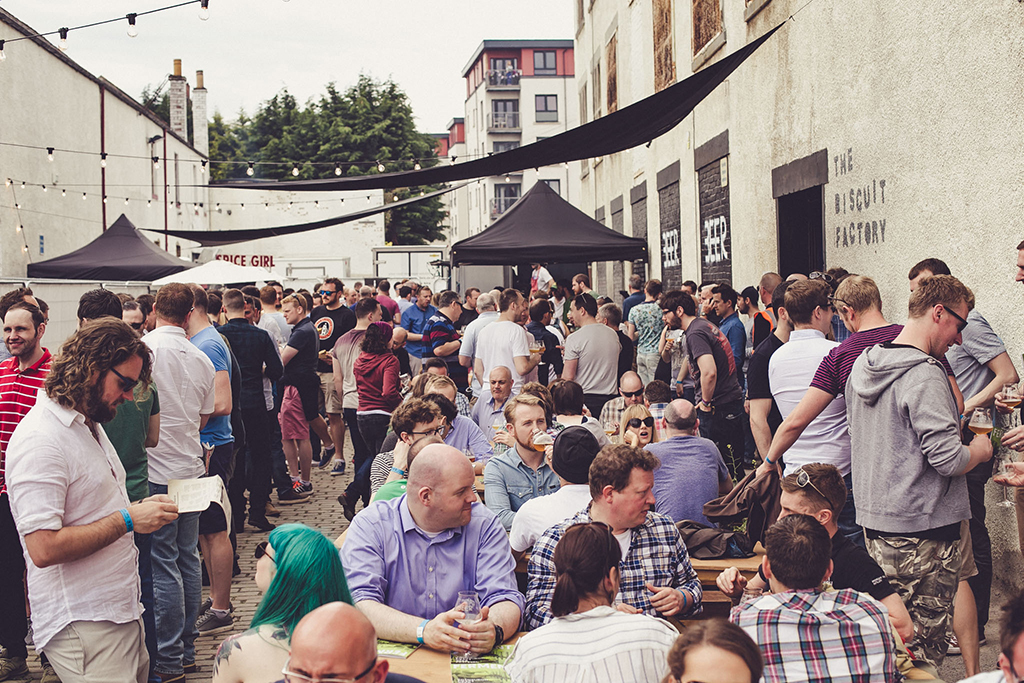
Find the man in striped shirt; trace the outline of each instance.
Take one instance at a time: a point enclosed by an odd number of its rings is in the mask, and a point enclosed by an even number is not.
[[[0,658],[0,680],[27,675],[25,638],[27,634],[27,616],[25,608],[25,588],[22,578],[25,571],[24,557],[20,539],[13,520],[4,474],[7,445],[16,426],[34,405],[38,391],[42,386],[50,367],[51,353],[40,344],[45,328],[42,312],[34,304],[17,300],[7,311],[3,321],[4,346],[12,356],[0,364],[0,645],[6,649],[5,657]],[[44,667],[50,666],[44,660]]]

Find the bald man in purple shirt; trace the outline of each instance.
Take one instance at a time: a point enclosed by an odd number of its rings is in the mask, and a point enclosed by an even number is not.
[[[358,608],[370,619],[379,637],[399,642],[419,643],[436,650],[485,653],[517,632],[525,602],[514,577],[515,564],[505,530],[497,517],[477,500],[473,485],[475,479],[472,465],[463,453],[443,443],[426,447],[411,464],[407,493],[393,500],[376,502],[353,519],[340,554],[353,600]],[[457,602],[459,591],[477,591],[482,608],[480,619],[467,624]]]

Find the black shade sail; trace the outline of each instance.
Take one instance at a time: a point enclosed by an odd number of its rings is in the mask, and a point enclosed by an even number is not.
[[[432,185],[462,180],[502,175],[523,170],[616,153],[650,142],[674,128],[706,97],[783,25],[781,24],[762,36],[683,81],[627,107],[555,136],[505,152],[458,164],[442,164],[420,170],[326,179],[276,182],[272,189],[286,191],[320,191],[373,189]],[[233,188],[267,190],[267,182],[226,181]]]
[[[293,234],[342,224],[413,204],[450,192],[466,185],[467,182],[437,191],[396,202],[318,221],[284,226],[265,228],[209,231],[144,229],[196,242],[205,247],[221,246],[270,237]],[[262,183],[262,189],[281,189],[276,186],[268,187],[267,183]]]
[[[150,281],[191,268],[191,264],[163,250],[139,232],[123,213],[110,227],[93,241],[73,252],[41,262],[29,264],[27,268],[28,277],[113,281]]]
[[[537,182],[526,194],[489,227],[480,233],[454,244],[451,249],[451,265],[503,265],[538,262],[545,263],[619,261],[647,260],[648,250],[646,240],[627,237],[597,222],[564,200],[545,183]]]

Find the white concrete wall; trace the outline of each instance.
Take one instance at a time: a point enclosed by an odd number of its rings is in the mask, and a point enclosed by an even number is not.
[[[657,171],[680,161],[680,202],[683,279],[701,280],[694,148],[729,130],[729,191],[734,287],[755,284],[763,272],[777,269],[776,203],[772,195],[772,169],[826,148],[830,169],[825,190],[825,264],[873,276],[880,286],[886,314],[895,322],[906,318],[907,270],[922,257],[940,257],[975,291],[979,307],[1003,338],[1020,372],[1024,346],[1024,320],[1017,313],[1024,291],[1013,283],[1015,248],[1024,235],[1018,218],[1024,214],[1024,195],[1018,189],[1024,176],[1021,93],[1024,89],[1024,35],[1020,30],[1022,8],[1018,2],[973,6],[967,15],[955,5],[917,5],[876,0],[852,0],[840,3],[812,2],[772,38],[675,129],[650,145],[605,158],[582,179],[582,202],[588,215],[620,195],[626,196],[626,233],[630,233],[629,189],[646,179],[651,276],[661,276]],[[594,0],[577,37],[576,81],[584,82],[612,27],[618,34],[619,106],[654,93],[651,0]],[[743,3],[723,1],[726,42],[710,61],[732,52],[786,19],[806,3],[799,0],[772,0],[747,22]],[[1012,513],[997,507],[988,511],[997,546],[996,566],[1021,565]],[[677,81],[692,75],[690,2],[674,2],[674,40]],[[886,197],[858,210],[849,206],[849,192],[872,185],[872,193],[884,179]],[[885,220],[885,238],[867,245],[857,224]],[[850,223],[858,238],[850,244]]]
[[[95,239],[104,229],[100,162],[101,140],[101,82],[58,53],[27,39],[6,45],[7,60],[0,69],[0,142],[89,152],[83,155],[57,151],[49,163],[45,150],[0,145],[0,178],[15,178],[15,184],[0,186],[0,277],[23,277],[28,264],[65,254]],[[206,190],[174,186],[205,182],[199,171],[201,155],[115,94],[116,87],[107,85],[103,98],[105,141],[108,156],[106,172],[106,225],[113,223],[122,212],[138,227],[165,227],[163,167],[167,165],[169,190],[167,214],[167,226],[206,228],[206,217],[197,204],[205,202]],[[154,179],[150,156],[163,156],[165,140],[168,159]],[[0,19],[0,39],[13,39],[23,34]],[[154,135],[165,136],[152,149],[146,141]],[[174,155],[178,155],[177,178],[174,173]],[[15,229],[24,225],[23,235]]]

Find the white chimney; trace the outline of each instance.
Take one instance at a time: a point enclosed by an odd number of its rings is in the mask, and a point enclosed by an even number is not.
[[[186,80],[181,74],[181,59],[174,59],[174,72],[169,78],[170,118],[171,130],[182,138],[187,140],[187,103]]]
[[[201,153],[208,156],[209,150],[207,106],[207,91],[204,86],[203,71],[199,70],[196,73],[196,87],[192,92],[193,140],[193,146]]]

